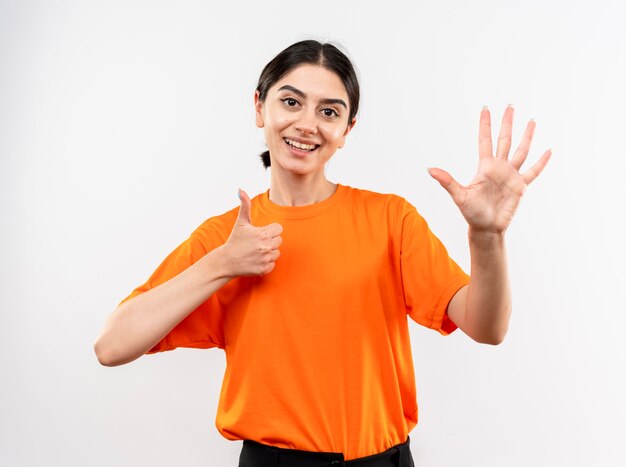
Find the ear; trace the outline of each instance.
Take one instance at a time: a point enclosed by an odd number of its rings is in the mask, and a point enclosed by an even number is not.
[[[345,144],[346,138],[347,136],[355,125],[356,123],[356,118],[353,118],[349,125],[346,128],[346,129],[343,134],[339,145],[338,144],[338,148],[343,148]]]
[[[263,110],[263,103],[260,99],[260,94],[258,90],[256,90],[254,96],[255,117],[256,125],[259,129],[264,127],[264,122],[262,110]]]

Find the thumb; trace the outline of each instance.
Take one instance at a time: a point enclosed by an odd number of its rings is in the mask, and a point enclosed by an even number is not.
[[[461,185],[447,172],[441,169],[437,168],[428,168],[428,171],[432,178],[438,181],[443,188],[451,195],[452,199],[456,202],[459,196],[461,189]]]
[[[239,189],[238,194],[241,201],[241,206],[238,214],[237,223],[239,225],[244,225],[251,224],[251,200],[244,190]]]

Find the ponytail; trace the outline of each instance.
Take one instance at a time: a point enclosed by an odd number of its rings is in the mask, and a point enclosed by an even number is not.
[[[271,166],[270,153],[269,151],[265,151],[260,155],[263,165],[266,169],[270,167]]]

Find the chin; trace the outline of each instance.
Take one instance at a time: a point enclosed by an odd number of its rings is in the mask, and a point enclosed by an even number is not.
[[[288,172],[295,175],[307,175],[312,173],[316,171],[315,169],[302,167],[288,167],[282,166],[280,167],[284,170],[282,171]]]
[[[317,164],[311,164],[310,161],[287,161],[286,163],[282,163],[278,161],[272,160],[272,167],[279,166],[282,170],[282,171],[291,173],[295,175],[307,175],[319,171],[323,172],[324,168],[324,164],[321,167]]]

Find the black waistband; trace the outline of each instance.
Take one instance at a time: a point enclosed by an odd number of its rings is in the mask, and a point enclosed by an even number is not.
[[[315,452],[281,448],[267,445],[249,440],[244,440],[240,458],[239,467],[373,467],[414,467],[409,445],[410,439],[408,436],[406,441],[378,454],[345,461],[343,453],[321,452]]]

